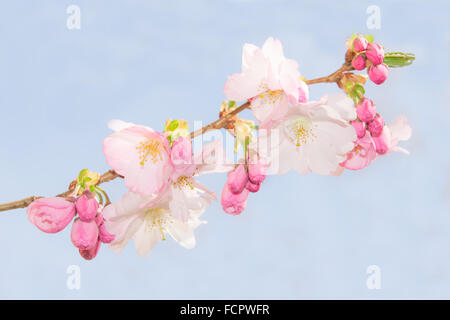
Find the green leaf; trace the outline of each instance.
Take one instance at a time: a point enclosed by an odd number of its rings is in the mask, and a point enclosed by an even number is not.
[[[367,41],[371,43],[374,41],[374,36],[370,34],[368,35],[364,35],[364,39],[365,37]]]
[[[401,67],[411,65],[415,59],[415,55],[411,53],[395,52],[388,52],[387,54],[386,52],[383,62],[389,67]]]
[[[236,107],[236,102],[234,101],[229,101],[228,104],[228,110],[230,110]]]
[[[169,131],[173,131],[177,129],[178,125],[179,125],[178,120],[174,120],[168,125],[167,130]]]
[[[89,185],[89,189],[92,194],[95,190],[95,186],[91,185],[90,187]]]

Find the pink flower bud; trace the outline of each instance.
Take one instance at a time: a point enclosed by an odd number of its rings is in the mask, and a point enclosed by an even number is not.
[[[383,155],[389,152],[391,148],[391,138],[389,129],[385,126],[383,129],[381,134],[377,137],[372,137],[373,141],[375,145],[376,151],[378,154]]]
[[[376,107],[371,99],[363,98],[358,104],[356,109],[357,115],[360,120],[364,122],[369,122],[373,120],[376,114]]]
[[[191,164],[192,162],[192,145],[190,139],[181,137],[178,137],[173,143],[171,151],[171,159],[173,164],[176,165],[180,165]]]
[[[259,191],[260,187],[261,184],[251,183],[253,182],[249,180],[246,185],[246,189],[249,191],[254,193]]]
[[[368,124],[368,129],[371,134],[372,137],[376,137],[380,136],[383,130],[385,123],[383,118],[378,114],[377,114],[373,120]]]
[[[76,209],[81,221],[88,222],[92,220],[96,217],[98,211],[99,205],[97,201],[90,191],[86,191],[77,199],[76,204]]]
[[[56,233],[64,229],[72,220],[75,214],[75,204],[60,197],[52,197],[48,198],[41,198],[34,201],[28,206],[27,211],[29,221],[42,231],[48,233]]]
[[[364,55],[362,54],[355,56],[352,61],[352,66],[357,70],[362,70],[366,68],[366,59]]]
[[[358,37],[354,39],[353,44],[353,51],[356,52],[361,52],[365,50],[366,50],[367,47],[369,42],[368,42],[366,38],[361,35],[358,36]]]
[[[235,194],[230,191],[229,184],[225,183],[222,193],[221,201],[222,207],[225,212],[229,214],[236,215],[240,214],[245,208],[249,193],[248,189],[244,189],[240,194]]]
[[[361,121],[358,119],[351,121],[351,123],[355,130],[357,135],[357,138],[360,139],[364,137],[366,133],[366,123]]]
[[[83,250],[87,250],[92,248],[96,245],[98,238],[99,233],[97,224],[93,219],[89,222],[84,222],[78,219],[72,224],[71,237],[72,243],[78,248]]]
[[[255,156],[252,161],[248,164],[248,179],[254,184],[260,184],[264,181],[266,177],[267,165],[260,159],[259,159]]]
[[[373,63],[374,65],[378,65],[382,63],[383,63],[385,53],[383,48],[380,44],[374,43],[369,43],[367,46],[366,55],[367,59]]]
[[[99,230],[99,238],[101,242],[106,243],[110,243],[115,239],[115,235],[111,234],[107,231],[104,223],[100,225]]]
[[[101,245],[101,243],[100,241],[96,241],[98,242],[91,248],[86,250],[80,249],[79,250],[80,255],[85,259],[87,260],[91,260],[96,257],[97,254]]]
[[[248,176],[245,169],[244,165],[241,164],[236,167],[233,171],[229,172],[228,177],[226,184],[229,186],[229,190],[233,193],[236,194],[240,194],[244,189],[246,185],[248,180]]]
[[[387,65],[382,63],[383,64],[376,65],[372,65],[369,67],[368,74],[371,81],[378,85],[382,84],[387,79],[389,72]]]

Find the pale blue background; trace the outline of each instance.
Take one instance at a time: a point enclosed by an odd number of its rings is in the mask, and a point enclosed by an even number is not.
[[[353,32],[370,33],[388,49],[415,52],[418,60],[411,67],[393,70],[384,86],[367,85],[367,95],[377,103],[379,112],[391,123],[399,113],[406,115],[413,128],[413,139],[402,145],[411,151],[410,156],[397,153],[384,157],[363,171],[345,173],[341,178],[293,174],[269,178],[259,193],[250,197],[247,210],[239,217],[227,216],[216,202],[203,215],[210,223],[197,229],[198,247],[188,251],[170,240],[159,244],[147,259],[138,258],[132,243],[119,256],[104,246],[94,262],[83,261],[70,241],[70,228],[56,235],[45,234],[29,223],[24,209],[0,213],[0,298],[225,298],[450,298],[450,152],[448,142],[450,125],[449,30],[449,5],[441,1],[341,1],[337,4],[331,2],[269,1],[34,1],[14,0],[0,3],[0,110],[1,182],[0,203],[32,195],[53,195],[64,190],[80,169],[87,167],[102,172],[109,169],[101,152],[102,139],[110,133],[105,122],[114,118],[141,123],[160,130],[166,117],[211,121],[216,118],[226,76],[239,71],[242,45],[246,42],[261,45],[268,36],[278,37],[284,45],[286,56],[297,60],[304,76],[312,78],[330,73],[340,66],[345,51],[344,42]],[[366,267],[373,264],[380,266],[382,273],[382,290],[368,290],[366,286]],[[73,264],[81,266],[81,291],[66,289],[66,268]],[[71,3],[81,6],[81,30],[68,30],[66,9]],[[366,8],[372,4],[381,6],[381,30],[368,30]],[[312,98],[339,91],[334,84],[312,85]],[[224,174],[204,177],[203,182],[220,193],[225,179]],[[121,180],[103,185],[115,200],[126,191]]]

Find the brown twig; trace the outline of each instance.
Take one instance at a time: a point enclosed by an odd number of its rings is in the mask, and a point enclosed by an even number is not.
[[[209,131],[225,128],[230,120],[235,116],[244,110],[250,108],[250,103],[248,101],[241,105],[217,120],[195,131],[190,133],[190,138],[192,139]],[[307,84],[328,83],[338,83],[343,76],[344,72],[354,70],[351,64],[351,57],[349,57],[347,52],[346,58],[346,62],[337,70],[333,73],[327,76],[305,81]],[[43,197],[40,196],[31,196],[26,198],[19,200],[2,204],[0,204],[0,212],[10,210],[27,207],[29,205],[35,200]],[[97,184],[98,185],[108,182],[117,178],[124,178],[113,170],[109,170],[101,175]],[[68,190],[56,196],[60,197],[68,197],[75,189],[73,182]]]

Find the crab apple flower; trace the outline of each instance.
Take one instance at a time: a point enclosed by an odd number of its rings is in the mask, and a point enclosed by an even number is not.
[[[376,43],[368,43],[366,51],[366,55],[367,59],[375,65],[379,65],[379,64],[383,63],[384,57],[384,53],[385,55],[384,49],[380,44]]]
[[[154,246],[161,240],[165,240],[167,234],[184,247],[189,249],[195,247],[196,242],[195,239],[194,230],[204,222],[198,219],[207,207],[203,204],[189,207],[189,218],[185,221],[178,219],[173,216],[169,207],[170,193],[166,192],[164,195],[152,196],[144,196],[131,192],[127,192],[120,200],[107,206],[103,211],[103,215],[105,218],[105,224],[109,232],[116,234],[116,239],[108,245],[117,253],[121,252],[128,242],[133,238],[138,256],[144,257],[148,256]],[[148,206],[142,207],[144,203],[151,203]]]
[[[358,139],[355,143],[353,150],[347,154],[347,159],[339,165],[345,168],[352,170],[360,170],[368,166],[377,156],[374,143],[370,135],[366,134],[362,138],[358,138]]]
[[[352,121],[351,122],[351,123],[354,128],[357,135],[358,140],[359,139],[363,138],[366,134],[366,123],[359,120],[360,119],[356,119]]]
[[[367,39],[364,36],[360,35],[353,40],[353,51],[358,53],[366,50],[369,43]]]
[[[79,217],[81,221],[86,222],[88,222],[92,220],[96,217],[99,207],[99,205],[97,201],[90,191],[86,191],[77,199],[76,204],[76,209]]]
[[[277,120],[283,117],[288,110],[289,103],[294,104],[307,101],[309,94],[309,90],[306,84],[301,78],[296,61],[285,58],[281,42],[272,38],[268,38],[261,49],[251,44],[245,44],[243,48],[242,63],[242,72],[228,77],[223,91],[229,100],[237,101],[250,100],[252,112],[257,120],[262,124],[272,120]]]
[[[75,204],[72,202],[60,197],[50,197],[48,198],[41,198],[34,201],[28,206],[27,211],[29,221],[42,231],[48,233],[56,233],[62,230],[71,222],[75,215]]]
[[[225,183],[222,193],[221,199],[221,203],[223,210],[227,213],[232,215],[236,215],[240,214],[244,210],[246,206],[249,193],[249,189],[244,189],[241,193],[235,194],[230,190],[229,185]]]
[[[170,158],[170,148],[169,143],[164,135],[147,127],[122,122],[118,120],[114,120],[110,125],[110,127],[121,129],[106,138],[103,143],[103,152],[106,158],[107,163],[119,174],[123,176],[126,185],[131,191],[145,195],[150,195],[163,189],[166,185],[173,170]]]
[[[95,258],[100,248],[101,244],[100,240],[99,242],[98,240],[95,245],[92,248],[84,250],[85,249],[79,249],[79,252],[82,257],[86,260],[91,260]]]
[[[371,122],[368,123],[368,129],[372,137],[376,137],[380,136],[383,130],[383,128],[385,124],[384,120],[378,113]]]
[[[248,175],[247,173],[244,165],[240,164],[234,170],[229,172],[227,182],[229,189],[232,193],[237,194],[241,193],[244,189],[248,181]]]
[[[352,66],[357,70],[362,70],[366,68],[366,59],[364,55],[362,54],[355,56],[352,61]]]
[[[364,99],[361,99],[356,107],[356,112],[359,119],[364,122],[369,122],[373,120],[376,114],[376,107],[372,100],[366,98],[362,98]]]
[[[388,76],[389,72],[389,70],[386,64],[382,63],[383,64],[376,65],[372,65],[369,67],[368,74],[371,81],[378,85],[384,83]]]
[[[72,243],[78,248],[83,250],[87,250],[93,248],[97,244],[98,238],[99,233],[97,223],[93,220],[86,222],[82,221],[78,219],[72,224],[71,237]]]
[[[334,173],[341,162],[345,160],[347,153],[353,149],[356,133],[349,121],[356,118],[353,101],[344,94],[338,94],[337,97],[323,97],[318,101],[299,104],[293,107],[282,121],[278,122],[270,131],[260,131],[260,144],[269,146],[270,151],[268,155],[263,154],[270,164],[269,171],[276,174],[282,174],[294,169],[300,173],[305,174],[311,171],[322,175],[328,175]],[[279,139],[278,145],[269,141],[273,141],[270,137],[273,133],[278,133]]]

